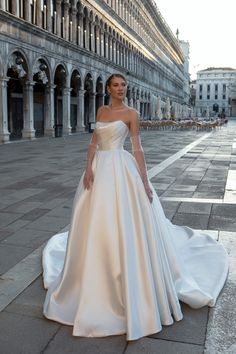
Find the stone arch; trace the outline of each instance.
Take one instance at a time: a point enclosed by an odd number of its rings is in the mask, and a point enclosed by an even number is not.
[[[45,132],[46,134],[51,135],[52,133],[52,127],[49,122],[51,121],[50,113],[50,105],[55,103],[50,102],[50,92],[49,88],[52,83],[52,73],[51,66],[47,58],[43,56],[38,56],[32,64],[32,78],[34,83],[33,90],[34,119],[34,123],[35,135],[36,137],[43,136]]]
[[[29,61],[29,60],[25,52],[20,48],[14,48],[9,52],[7,60],[7,66],[6,70],[7,72],[9,68],[9,64],[11,64],[13,67],[16,63],[16,66],[18,66],[19,71],[20,69],[20,65],[26,73],[26,75],[28,79],[31,78],[32,74],[32,72],[30,68],[31,67]],[[16,62],[14,63],[14,59],[16,61],[16,59],[19,58],[18,63]],[[20,59],[23,59],[23,62],[21,63],[20,64]],[[23,75],[23,70],[22,73],[19,75]]]
[[[33,97],[32,92],[33,86],[32,82],[28,79],[33,77],[29,72],[29,62],[27,56],[22,49],[14,48],[10,52],[7,58],[6,75],[9,79],[7,83],[7,90],[8,108],[9,106],[8,115],[8,127],[10,134],[10,139],[18,139],[23,136],[27,138],[34,138],[33,117]]]
[[[51,83],[53,75],[52,70],[51,64],[47,57],[41,56],[37,56],[32,65],[32,72],[34,75],[35,65],[37,65],[37,63],[41,63],[46,65],[48,67],[43,69],[46,73],[48,78],[48,82],[50,82]],[[42,68],[41,69],[42,71]]]
[[[70,113],[68,97],[70,97],[70,86],[69,75],[67,67],[64,63],[59,62],[55,66],[53,72],[53,82],[55,86],[54,91],[54,103],[55,101],[54,110],[54,118],[55,136],[59,136],[63,133],[70,133],[71,129],[70,124]]]

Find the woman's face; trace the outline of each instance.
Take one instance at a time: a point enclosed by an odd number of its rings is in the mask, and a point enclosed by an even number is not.
[[[125,98],[127,89],[127,85],[123,78],[117,77],[113,77],[109,86],[108,87],[108,92],[114,100],[115,99],[122,100]]]

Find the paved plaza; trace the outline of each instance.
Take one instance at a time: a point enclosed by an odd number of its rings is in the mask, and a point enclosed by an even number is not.
[[[205,307],[195,311],[182,303],[184,319],[169,327],[164,327],[162,332],[128,343],[125,336],[114,336],[103,338],[81,338],[72,336],[72,328],[46,319],[42,316],[42,307],[45,295],[42,282],[41,254],[45,243],[51,236],[59,231],[68,229],[73,198],[80,177],[85,166],[87,145],[91,134],[81,133],[60,138],[42,138],[32,141],[19,141],[0,146],[0,341],[0,353],[5,354],[70,353],[93,354],[169,354],[211,354],[236,353],[236,301],[235,296],[236,274],[236,120],[231,119],[227,125],[211,131],[199,131],[190,129],[147,131],[141,132],[149,175],[160,199],[167,217],[175,224],[188,226],[197,229],[206,230],[216,239],[221,241],[228,250],[230,257],[230,270],[228,279],[215,307],[211,309]],[[127,138],[126,147],[130,150],[130,144]]]

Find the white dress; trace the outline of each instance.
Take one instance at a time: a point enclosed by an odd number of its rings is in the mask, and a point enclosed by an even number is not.
[[[173,225],[165,216],[157,195],[153,188],[153,203],[149,202],[140,177],[135,159],[130,153],[122,148],[129,131],[127,126],[120,120],[111,123],[97,122],[95,131],[98,141],[98,150],[93,161],[94,181],[91,190],[84,190],[82,176],[75,196],[69,233],[56,234],[48,242],[43,252],[44,286],[48,289],[44,305],[44,315],[48,318],[73,327],[73,335],[77,336],[96,337],[122,334],[126,333],[128,341],[161,331],[163,325],[171,325],[174,320],[178,321],[182,319],[182,314],[179,299],[195,309],[206,305],[213,306],[226,279],[228,270],[228,256],[223,246],[207,235],[188,228]]]

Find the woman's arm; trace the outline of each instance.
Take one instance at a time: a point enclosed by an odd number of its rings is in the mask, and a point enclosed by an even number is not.
[[[92,137],[88,146],[87,155],[87,160],[85,172],[83,182],[85,190],[86,189],[90,189],[90,188],[92,185],[94,178],[92,169],[92,165],[93,159],[97,149],[97,139],[96,134],[97,133],[93,132]]]
[[[146,193],[150,201],[151,203],[153,199],[152,189],[151,191],[148,178],[146,164],[140,137],[139,130],[139,121],[138,114],[136,111],[132,111],[131,115],[132,115],[130,122],[130,136],[132,147],[132,152],[138,165],[140,175],[143,182]]]

